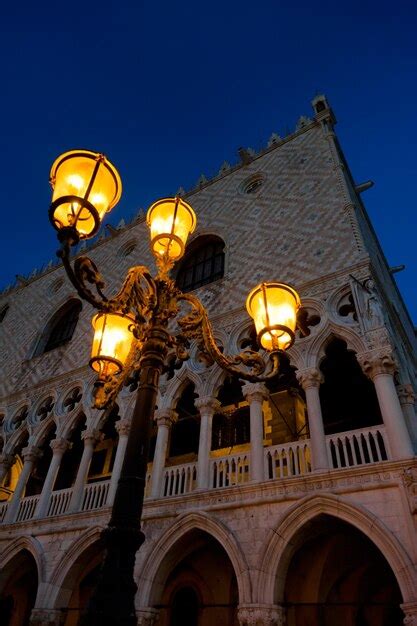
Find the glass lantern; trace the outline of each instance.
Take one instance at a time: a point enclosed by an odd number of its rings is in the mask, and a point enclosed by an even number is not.
[[[93,317],[92,322],[94,330],[94,335],[91,354],[90,365],[94,371],[98,372],[100,380],[115,374],[120,373],[126,362],[134,340],[134,335],[135,321],[133,317],[120,313],[99,313]]]
[[[150,228],[151,234],[151,247],[153,254],[157,257],[166,257],[173,261],[176,261],[183,256],[188,236],[194,231],[196,224],[196,216],[194,211],[190,205],[181,198],[178,197],[174,198],[167,198],[159,200],[151,205],[147,214],[147,223]]]
[[[116,169],[107,159],[104,155],[86,150],[74,150],[65,153],[56,159],[51,169],[50,180],[53,190],[52,203],[50,209],[50,219],[53,226],[59,231],[64,228],[73,227],[76,231],[79,239],[86,239],[95,235],[106,212],[110,211],[120,199],[122,187],[120,177]]]
[[[259,342],[263,348],[269,351],[274,350],[286,350],[294,343],[297,312],[300,306],[300,299],[296,291],[290,286],[284,283],[273,282],[269,283],[262,283],[251,291],[246,302],[247,311],[254,320]]]

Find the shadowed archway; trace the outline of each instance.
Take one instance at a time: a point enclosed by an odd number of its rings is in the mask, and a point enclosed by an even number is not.
[[[299,544],[292,557],[287,571],[284,594],[284,604],[287,614],[287,626],[384,626],[403,626],[403,614],[400,607],[402,600],[400,589],[388,562],[379,550],[363,533],[347,523],[328,515],[321,515],[309,522],[306,528],[300,530],[301,536],[295,538],[295,544]]]
[[[12,558],[0,572],[0,622],[2,626],[29,626],[30,615],[35,603],[38,587],[38,569],[34,558],[28,550],[23,549]]]

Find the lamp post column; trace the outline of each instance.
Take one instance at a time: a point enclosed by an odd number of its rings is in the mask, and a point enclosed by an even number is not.
[[[38,518],[42,518],[47,515],[51,494],[59,469],[64,453],[70,447],[70,442],[62,437],[51,441],[49,446],[53,449],[53,454],[38,503],[34,517]]]
[[[156,444],[153,464],[152,468],[151,487],[151,498],[160,498],[162,491],[163,474],[166,460],[169,437],[172,426],[178,419],[178,415],[173,409],[161,409],[156,411],[155,417],[158,427]]]
[[[73,488],[73,491],[69,507],[69,512],[72,513],[79,511],[82,503],[84,492],[84,487],[87,479],[88,473],[96,442],[100,439],[100,435],[99,431],[93,429],[83,431],[82,438],[84,441],[84,448],[76,478]]]
[[[207,397],[196,398],[195,405],[200,414],[200,427],[197,470],[197,485],[198,489],[208,489],[210,485],[210,454],[212,439],[212,423],[214,414],[220,409],[220,403],[216,398],[207,396]]]
[[[264,464],[264,447],[263,443],[264,439],[263,408],[263,401],[268,395],[268,391],[263,383],[245,383],[242,388],[243,394],[250,406],[250,447],[251,451],[250,468],[251,481],[260,482],[265,479]]]
[[[145,488],[150,436],[160,376],[163,369],[169,343],[169,336],[165,329],[156,325],[150,327],[142,347],[142,355],[140,361],[140,379],[136,402],[120,477],[117,487],[110,521],[102,536],[106,551],[97,586],[92,596],[87,613],[82,622],[85,626],[138,626],[135,608],[135,597],[137,586],[134,580],[134,568],[136,552],[145,539],[140,527]]]
[[[15,461],[15,456],[12,454],[1,454],[0,457],[0,485],[1,485],[9,470],[11,468]]]
[[[312,460],[312,467],[313,471],[325,470],[329,468],[329,463],[326,445],[319,391],[320,385],[323,381],[322,373],[317,368],[309,368],[304,370],[297,370],[296,375],[298,380],[305,391],[310,435],[310,440]]]
[[[386,430],[392,454],[395,460],[409,458],[413,456],[413,450],[410,437],[407,428],[394,382],[394,374],[396,367],[390,348],[383,350],[378,350],[374,352],[364,353],[358,355],[358,360],[364,372],[374,383],[382,417]]]
[[[416,396],[410,383],[405,385],[401,385],[397,387],[398,396],[409,431],[415,447],[417,445],[417,419],[415,409],[415,404]]]
[[[11,523],[15,521],[17,515],[20,502],[25,488],[34,466],[35,462],[39,459],[43,452],[38,448],[34,446],[28,446],[22,450],[22,455],[24,459],[24,464],[13,495],[7,510],[4,521],[6,523]]]
[[[131,418],[124,418],[116,422],[115,426],[119,436],[118,440],[117,447],[110,483],[106,504],[107,506],[111,506],[113,503],[124,458],[131,424]]]

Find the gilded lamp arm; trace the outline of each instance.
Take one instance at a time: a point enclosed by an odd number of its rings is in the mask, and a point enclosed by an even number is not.
[[[156,305],[157,299],[157,287],[148,269],[144,266],[137,266],[130,268],[119,292],[113,298],[108,298],[103,291],[105,287],[105,283],[95,263],[88,256],[80,256],[74,262],[73,268],[70,260],[70,244],[65,240],[57,254],[62,260],[67,274],[79,296],[100,311],[107,312],[119,311],[125,313],[134,311],[137,323],[143,323]],[[97,295],[89,288],[88,284],[95,287]]]
[[[204,306],[196,296],[181,293],[177,298],[191,304],[192,311],[177,321],[184,337],[189,340],[196,340],[200,350],[223,369],[239,377],[252,382],[264,382],[275,377],[279,370],[279,356],[282,350],[274,350],[270,352],[269,359],[272,363],[272,367],[269,372],[265,374],[267,364],[260,354],[252,350],[245,350],[234,356],[228,356],[223,354],[217,345],[211,324]],[[241,364],[252,371],[242,369]]]

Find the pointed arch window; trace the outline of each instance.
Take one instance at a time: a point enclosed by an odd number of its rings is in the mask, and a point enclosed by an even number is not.
[[[225,245],[223,240],[219,237],[212,235],[198,237],[188,248],[185,257],[180,266],[177,273],[176,282],[179,288],[184,292],[188,292],[219,279],[223,277],[224,273],[224,262],[225,256],[224,249]]]
[[[38,346],[36,353],[38,355],[48,352],[65,344],[71,340],[77,325],[82,306],[81,302],[77,299],[73,299],[64,305],[54,316],[45,329],[43,336]]]

